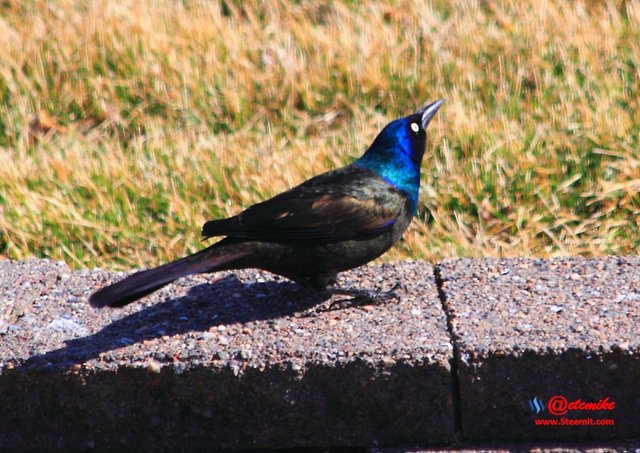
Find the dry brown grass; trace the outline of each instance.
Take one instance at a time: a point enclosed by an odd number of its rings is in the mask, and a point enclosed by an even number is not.
[[[13,258],[40,256],[62,259],[77,266],[100,265],[120,268],[156,264],[199,248],[199,227],[206,219],[229,215],[318,173],[343,164],[360,155],[385,123],[441,96],[448,100],[430,129],[419,216],[401,244],[382,259],[395,260],[409,256],[436,261],[451,256],[522,256],[634,254],[640,241],[640,89],[640,1],[579,2],[521,1],[405,1],[358,3],[235,2],[108,0],[13,1],[0,2],[0,254]]]

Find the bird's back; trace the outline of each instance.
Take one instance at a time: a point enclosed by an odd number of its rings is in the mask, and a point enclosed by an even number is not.
[[[351,165],[319,175],[275,197],[253,206],[234,217],[206,222],[202,230],[203,237],[222,236],[269,241],[330,242],[359,239],[367,239],[391,230],[401,217],[407,214],[407,195],[370,170]]]

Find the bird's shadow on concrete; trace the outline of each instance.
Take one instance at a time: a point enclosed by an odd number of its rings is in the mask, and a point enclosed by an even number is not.
[[[170,298],[162,302],[149,306],[112,322],[94,334],[66,341],[64,347],[31,357],[20,366],[24,369],[42,368],[47,369],[64,368],[96,358],[102,353],[118,349],[128,345],[161,337],[183,334],[190,332],[206,332],[214,326],[233,324],[242,324],[253,321],[274,319],[304,313],[328,299],[326,294],[316,293],[301,289],[293,282],[271,282],[243,283],[233,274],[214,283],[204,283],[193,286],[185,296]]]

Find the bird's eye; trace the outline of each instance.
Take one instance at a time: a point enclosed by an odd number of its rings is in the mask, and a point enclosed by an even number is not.
[[[420,129],[419,125],[418,124],[414,122],[415,123],[411,123],[410,127],[414,133],[418,133]]]

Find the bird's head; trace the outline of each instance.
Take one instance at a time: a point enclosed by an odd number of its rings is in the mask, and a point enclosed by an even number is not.
[[[440,99],[422,108],[409,116],[398,119],[390,123],[381,131],[367,151],[354,165],[365,168],[376,173],[395,186],[411,194],[417,201],[417,192],[419,187],[420,165],[425,151],[426,137],[426,128],[445,100]]]
[[[445,100],[440,99],[422,108],[416,112],[408,116],[396,120],[388,124],[379,134],[370,148],[370,150],[383,149],[392,149],[397,153],[409,158],[415,164],[419,166],[421,162],[425,149],[426,141],[426,130],[428,125]]]

